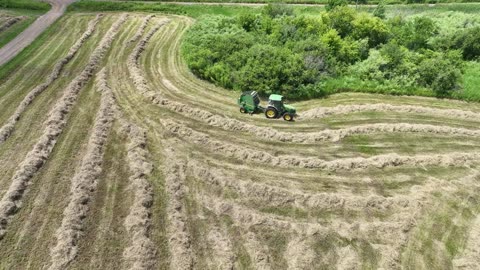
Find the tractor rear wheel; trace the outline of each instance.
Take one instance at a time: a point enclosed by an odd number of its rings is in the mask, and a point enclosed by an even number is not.
[[[266,109],[265,114],[266,118],[270,118],[269,119],[273,118],[277,118],[278,113],[276,109],[272,107]]]
[[[240,110],[241,113],[246,113],[246,112],[245,108],[241,107]]]
[[[283,115],[283,119],[286,121],[293,121],[293,117],[290,113],[286,113]]]

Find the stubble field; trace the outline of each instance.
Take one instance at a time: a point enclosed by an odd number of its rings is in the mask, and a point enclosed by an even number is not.
[[[360,94],[339,94],[323,100],[315,100],[294,104],[301,116],[293,123],[240,114],[235,104],[237,93],[229,92],[197,79],[189,72],[179,52],[183,34],[194,21],[186,17],[130,13],[69,13],[53,26],[44,42],[23,56],[26,60],[2,79],[0,92],[0,269],[125,269],[335,269],[478,269],[480,260],[480,182],[479,162],[480,154],[480,104],[456,101]]]

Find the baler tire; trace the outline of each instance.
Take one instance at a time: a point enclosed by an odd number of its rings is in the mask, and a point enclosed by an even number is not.
[[[240,108],[240,112],[245,114],[246,113],[247,113],[245,109],[242,107]]]

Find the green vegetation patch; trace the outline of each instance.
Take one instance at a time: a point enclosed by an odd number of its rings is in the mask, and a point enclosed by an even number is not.
[[[50,5],[48,3],[40,1],[30,0],[0,0],[0,9],[7,9],[5,8],[14,9],[37,10],[42,11],[46,11],[50,9]]]
[[[340,92],[365,92],[400,95],[432,96],[475,100],[478,87],[473,86],[470,78],[474,78],[478,69],[470,69],[466,72],[467,61],[476,62],[480,55],[480,27],[477,23],[477,15],[458,16],[457,12],[433,20],[431,14],[418,14],[410,17],[400,16],[387,17],[385,8],[381,5],[370,13],[358,11],[345,5],[331,6],[314,16],[298,14],[292,7],[283,5],[268,5],[259,13],[243,12],[236,16],[203,16],[188,32],[183,44],[182,51],[188,65],[194,74],[219,86],[240,91],[255,90],[265,96],[278,92],[291,99],[304,99],[321,97]],[[465,88],[464,78],[469,78],[469,88]]]

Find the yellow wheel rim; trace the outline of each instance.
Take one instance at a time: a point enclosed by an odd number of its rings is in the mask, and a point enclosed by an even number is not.
[[[267,115],[270,117],[274,117],[275,116],[275,112],[273,110],[269,110],[268,112],[267,110]]]
[[[285,114],[285,120],[290,121],[291,120],[291,116],[287,114],[286,116]]]

